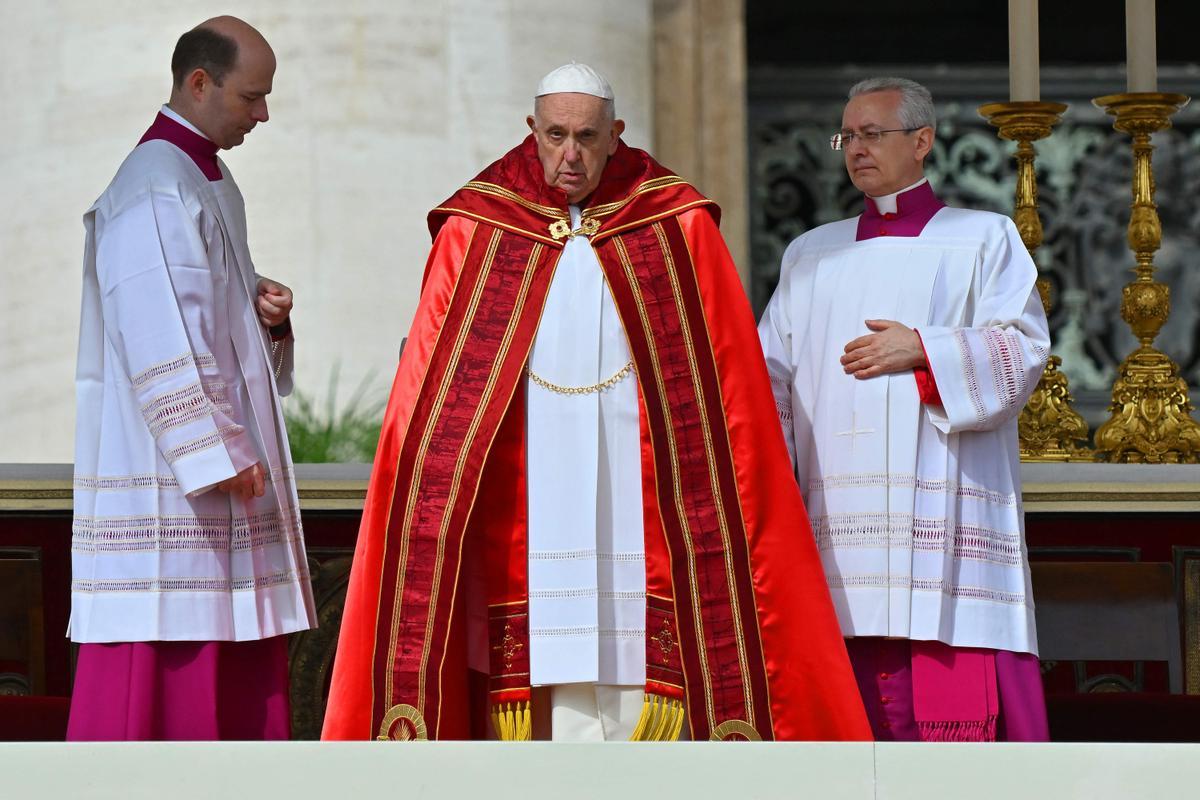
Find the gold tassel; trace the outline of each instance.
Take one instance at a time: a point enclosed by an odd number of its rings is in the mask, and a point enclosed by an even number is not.
[[[663,705],[661,725],[654,740],[659,741],[677,741],[680,733],[684,716],[684,707],[682,701],[666,698]]]
[[[494,730],[497,737],[501,741],[505,740],[505,729],[503,721],[503,706],[493,706],[492,718]]]
[[[642,712],[629,741],[676,741],[680,735],[685,714],[682,701],[647,692],[644,700]]]
[[[680,737],[686,716],[686,710],[683,702],[679,701],[677,705],[674,723],[670,735],[670,741],[678,741]]]
[[[515,725],[513,708],[512,704],[506,704],[505,709],[502,715],[502,736],[504,741],[515,741]]]
[[[520,702],[493,706],[492,718],[495,731],[499,740],[504,741],[532,741],[531,711],[529,702]]]
[[[644,697],[643,708],[636,726],[630,737],[630,741],[647,741],[646,732],[653,714],[653,709],[652,702],[653,695],[647,694]]]
[[[532,725],[531,702],[525,702],[520,704],[520,708],[517,715],[518,719],[517,730],[517,741],[532,741]]]
[[[666,741],[665,736],[671,720],[671,705],[673,701],[664,697],[660,703],[659,714],[655,727],[650,737],[650,741]]]

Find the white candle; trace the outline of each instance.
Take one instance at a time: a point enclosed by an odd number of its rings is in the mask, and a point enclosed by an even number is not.
[[[1156,23],[1155,0],[1126,0],[1127,78],[1127,87],[1129,92],[1157,92],[1156,37]]]
[[[1038,0],[1009,0],[1010,101],[1036,101],[1040,99],[1039,63]]]

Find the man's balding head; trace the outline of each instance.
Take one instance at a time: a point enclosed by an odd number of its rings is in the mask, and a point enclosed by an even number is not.
[[[227,74],[235,68],[240,54],[245,53],[247,60],[256,61],[266,59],[274,63],[274,54],[264,37],[254,28],[242,20],[229,16],[221,16],[210,19],[182,35],[178,41],[172,59],[172,70],[175,89],[181,87],[188,74],[197,68],[204,69],[218,85],[222,84]]]
[[[206,21],[179,38],[172,59],[173,89],[169,104],[224,150],[242,143],[246,134],[257,124],[268,120],[266,96],[271,90],[276,63],[273,51],[261,33],[244,21],[230,16],[219,16]]]
[[[207,28],[199,27],[185,33],[179,40],[172,57],[171,65],[174,90],[180,89],[189,74],[196,69],[203,69],[214,82],[220,85],[236,63],[238,52],[236,41]]]

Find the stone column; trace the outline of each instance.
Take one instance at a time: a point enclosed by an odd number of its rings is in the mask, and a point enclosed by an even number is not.
[[[722,231],[735,260],[744,286],[749,286],[748,152],[747,148],[745,20],[744,0],[654,0],[654,156],[718,203],[722,210]]]

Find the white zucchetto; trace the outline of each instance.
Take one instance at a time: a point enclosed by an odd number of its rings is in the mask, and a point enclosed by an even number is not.
[[[614,93],[608,81],[590,66],[573,62],[563,65],[547,74],[539,83],[535,97],[558,93],[578,93],[590,95],[608,100],[614,100]]]

